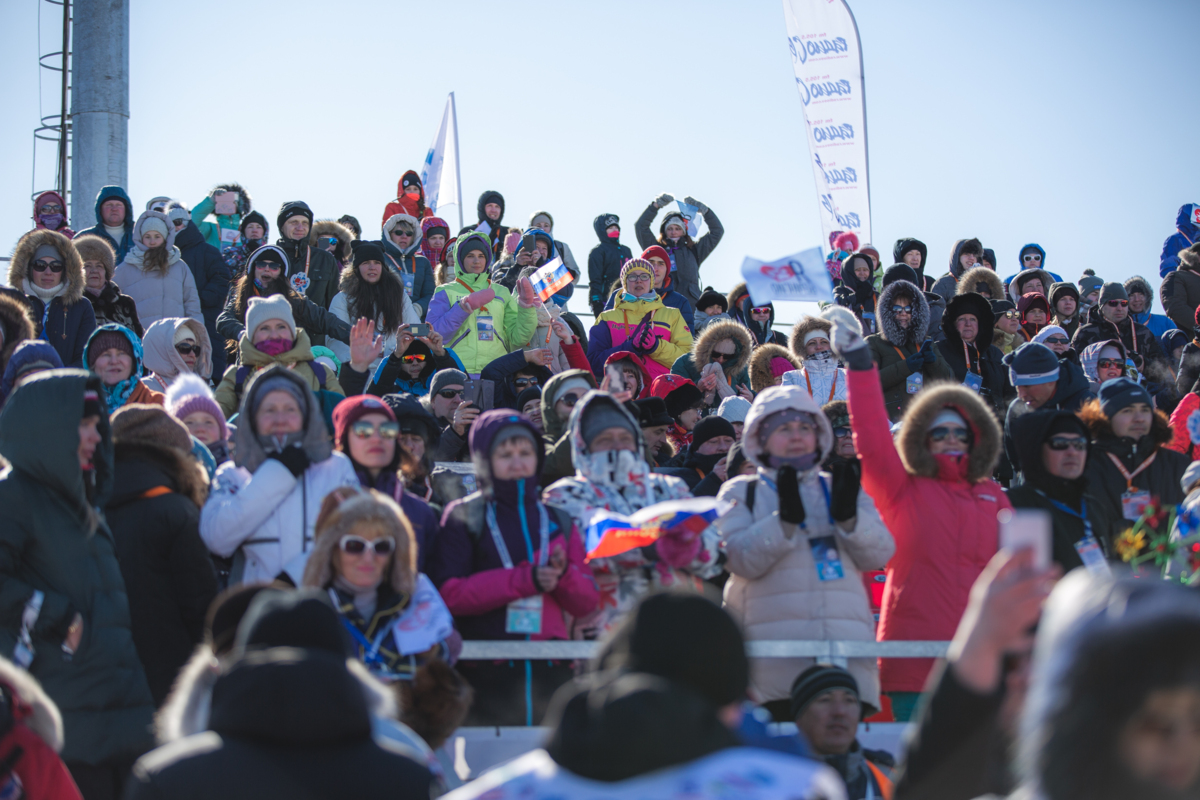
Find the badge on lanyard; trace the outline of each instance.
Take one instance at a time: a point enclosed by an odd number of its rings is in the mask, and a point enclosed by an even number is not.
[[[289,282],[293,289],[299,294],[304,295],[310,284],[310,280],[307,274],[301,272],[297,272],[289,278]]]
[[[506,606],[506,623],[505,632],[511,634],[537,635],[541,633],[543,598],[541,594],[512,601]]]
[[[906,390],[908,394],[916,394],[923,388],[923,375],[920,373],[913,373],[907,378],[906,385]]]
[[[864,311],[862,314],[862,323],[864,336],[872,334],[875,332],[875,314],[872,312],[868,312]]]
[[[846,577],[835,537],[831,535],[809,539],[818,578],[822,582],[842,579]]]
[[[415,277],[414,273],[402,272],[401,275],[406,291],[411,298],[413,290]]]
[[[1099,543],[1093,535],[1089,534],[1073,544],[1085,566],[1091,574],[1099,576],[1111,576],[1111,570]]]
[[[671,273],[677,272],[677,265],[675,255],[675,249],[671,248],[669,251],[670,269]]]
[[[968,371],[963,381],[963,385],[977,393],[980,391],[982,384],[982,377],[978,374]]]
[[[494,332],[493,317],[489,315],[485,316],[480,315],[476,317],[477,333],[477,337],[479,341],[493,341],[495,337]]]
[[[1151,499],[1150,493],[1145,490],[1141,490],[1135,491],[1131,490],[1126,492],[1121,495],[1122,508],[1123,516],[1126,520],[1135,521],[1139,519],[1145,507],[1150,503]]]

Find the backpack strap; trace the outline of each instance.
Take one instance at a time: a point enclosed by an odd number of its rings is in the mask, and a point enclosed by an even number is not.
[[[321,364],[315,360],[308,363],[318,381],[318,384],[321,389],[326,389],[326,385],[327,369]]]
[[[758,483],[757,477],[756,477],[747,484],[745,499],[746,506],[752,513],[754,508],[756,490]]]
[[[242,394],[245,381],[250,372],[251,367],[244,365],[239,367],[235,375],[235,392],[238,396]]]

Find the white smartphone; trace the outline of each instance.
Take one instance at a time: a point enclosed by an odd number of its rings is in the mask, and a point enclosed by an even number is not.
[[[616,364],[606,366],[606,373],[609,379],[607,391],[613,394],[618,394],[626,390],[623,371]]]
[[[1015,552],[1025,548],[1033,551],[1033,568],[1039,571],[1049,569],[1051,562],[1052,517],[1048,511],[1034,509],[1017,509],[1012,511],[1004,509],[999,512],[998,518],[1000,523],[999,536],[1000,547]]]

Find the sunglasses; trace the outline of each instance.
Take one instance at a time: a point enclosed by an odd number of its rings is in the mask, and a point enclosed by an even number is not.
[[[715,362],[720,361],[722,363],[734,357],[734,353],[723,353],[715,350],[711,355],[711,361]]]
[[[938,426],[931,429],[929,435],[933,442],[942,442],[950,438],[962,443],[968,443],[970,439],[970,432],[965,428],[954,426]]]
[[[395,551],[395,540],[391,537],[384,537],[373,540],[369,540],[355,535],[345,535],[339,541],[339,548],[345,553],[352,555],[359,555],[370,549],[376,556],[387,556]]]
[[[49,203],[40,207],[40,213],[60,213],[64,210],[60,205]]]
[[[1023,256],[1023,262],[1041,261],[1041,256],[1036,254],[1028,254]]]
[[[452,399],[463,395],[465,390],[456,390],[446,389],[439,391],[438,395],[446,399]]]
[[[413,354],[406,354],[402,356],[402,361],[409,364],[422,363],[426,360],[426,354],[420,353],[415,353]]]
[[[377,426],[369,422],[360,420],[352,424],[350,429],[354,436],[361,439],[366,439],[377,432],[382,439],[394,439],[400,434],[400,425],[396,422],[387,421],[381,423]]]
[[[1077,452],[1085,452],[1088,448],[1088,441],[1083,438],[1079,438],[1071,439],[1059,437],[1053,437],[1045,443],[1054,451],[1063,451],[1071,449]]]
[[[182,355],[186,355],[190,354],[199,357],[202,351],[200,346],[197,344],[180,343],[175,345],[176,351]]]
[[[1125,365],[1124,360],[1114,359],[1109,359],[1099,359],[1097,362],[1097,369],[1119,368],[1123,369]]]
[[[1050,344],[1062,345],[1069,344],[1069,339],[1065,337],[1057,336],[1053,336],[1051,337],[1047,337],[1044,341],[1045,343]]]
[[[1122,308],[1128,306],[1128,300],[1111,300],[1106,302],[1108,306],[1114,308]]]
[[[835,427],[833,430],[834,437],[839,439],[847,437],[851,434],[851,429],[848,427]]]
[[[768,314],[772,311],[770,307],[755,307],[751,309],[753,314]]]
[[[37,261],[30,266],[36,272],[43,272],[48,270],[54,273],[62,273],[64,269],[64,263],[56,260],[51,262]]]
[[[530,387],[534,387],[538,386],[539,382],[537,378],[528,377],[530,378],[518,378],[514,379],[514,386],[519,390],[523,390]]]
[[[1007,319],[1017,319],[1019,316],[1019,312],[1015,310],[1008,310],[1003,312],[1002,316]]]
[[[573,408],[578,403],[582,396],[575,393],[568,393],[559,398],[558,402],[562,402],[568,407]]]
[[[186,225],[186,220],[182,219],[177,219],[173,221],[173,222],[176,227],[182,227]]]
[[[902,313],[912,315],[912,306],[891,305],[891,310],[893,314],[900,314]]]

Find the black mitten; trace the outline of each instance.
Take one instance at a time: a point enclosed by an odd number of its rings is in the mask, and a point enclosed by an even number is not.
[[[857,501],[860,489],[860,465],[857,460],[849,461],[838,460],[830,466],[831,478],[831,502],[830,509],[833,519],[837,522],[844,522],[856,516],[857,512]]]
[[[279,452],[271,453],[268,457],[276,460],[283,464],[291,473],[295,477],[300,477],[311,463],[310,459],[304,449],[299,446],[290,446]]]
[[[779,502],[779,513],[782,521],[794,524],[803,524],[806,518],[806,514],[800,494],[797,473],[794,467],[786,465],[778,469],[776,482]]]

